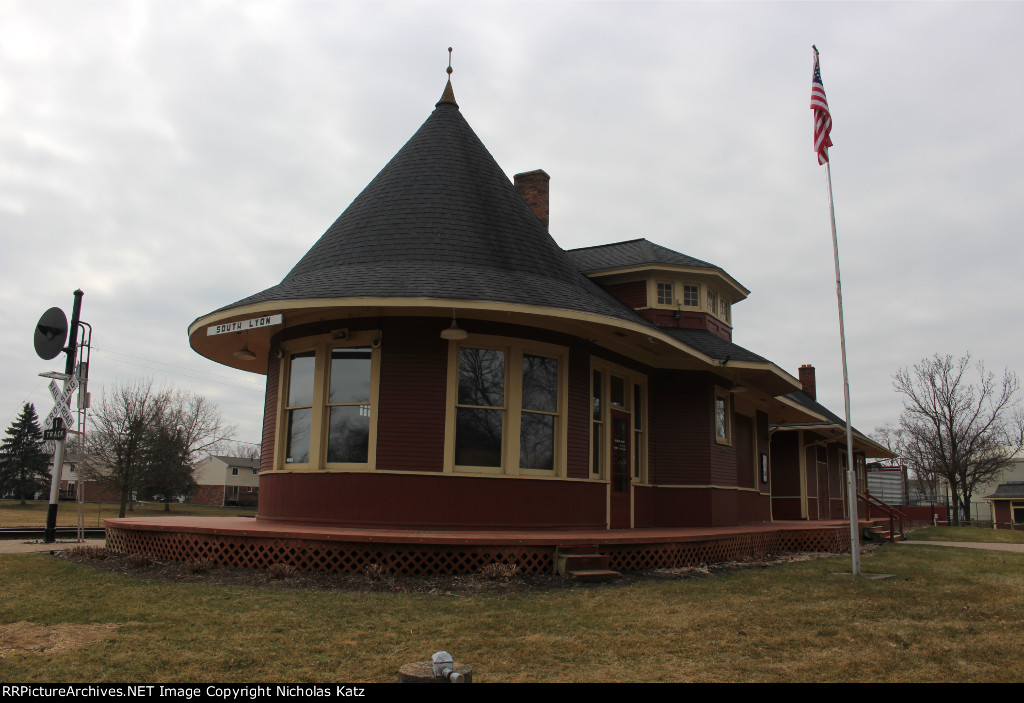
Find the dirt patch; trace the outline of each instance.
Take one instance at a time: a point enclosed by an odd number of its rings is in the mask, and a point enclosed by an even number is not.
[[[829,553],[808,552],[765,555],[745,560],[676,568],[629,572],[612,582],[589,584],[580,583],[554,575],[518,575],[506,581],[489,579],[478,574],[414,576],[376,574],[372,577],[365,574],[298,572],[284,578],[271,578],[266,570],[257,570],[211,566],[198,573],[187,563],[152,558],[142,559],[121,554],[92,552],[72,549],[56,553],[54,557],[151,581],[275,589],[333,590],[348,592],[397,592],[452,596],[483,593],[503,594],[530,591],[546,591],[568,589],[614,587],[646,580],[667,580],[702,577],[722,572],[748,568],[765,568],[781,564],[841,556]],[[864,545],[863,553],[869,553],[869,545]]]
[[[95,644],[113,636],[120,625],[111,623],[90,625],[72,624],[43,625],[23,622],[0,625],[0,659],[12,656],[27,656],[31,654],[55,654]]]

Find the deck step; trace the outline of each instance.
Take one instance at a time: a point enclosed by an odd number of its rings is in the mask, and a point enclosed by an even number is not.
[[[607,569],[584,569],[580,570],[575,570],[567,571],[565,576],[579,582],[602,582],[609,581],[622,577],[619,572]]]
[[[892,541],[902,541],[905,537],[899,533],[895,533],[895,536],[885,527],[875,522],[863,528],[863,536],[865,540],[885,542]]]
[[[564,577],[586,582],[603,581],[611,580],[620,577],[619,573],[609,569],[609,559],[608,555],[600,553],[597,545],[560,545],[555,548],[555,572]]]

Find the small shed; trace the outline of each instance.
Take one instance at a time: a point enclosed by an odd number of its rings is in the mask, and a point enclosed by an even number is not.
[[[992,506],[993,524],[995,529],[1024,530],[1024,481],[1012,481],[998,485],[996,493],[983,497]]]

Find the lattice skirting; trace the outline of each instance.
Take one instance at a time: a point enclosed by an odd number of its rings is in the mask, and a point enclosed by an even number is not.
[[[108,527],[106,531],[106,548],[119,553],[145,553],[160,559],[183,561],[197,561],[207,559],[218,565],[241,568],[264,569],[276,563],[290,564],[301,570],[311,571],[360,573],[370,564],[380,564],[388,573],[414,575],[476,573],[490,563],[517,563],[523,573],[549,573],[553,571],[553,548],[542,546],[472,546],[361,543],[252,537],[214,534],[159,532]]]
[[[179,532],[163,532],[107,526],[106,534],[107,548],[118,553],[145,553],[164,560],[197,561],[208,559],[216,565],[240,568],[264,569],[276,563],[285,563],[307,571],[359,573],[369,564],[380,564],[388,573],[414,575],[475,573],[490,563],[516,563],[525,574],[541,574],[554,572],[554,550],[557,545],[445,545],[358,543]],[[783,530],[716,537],[698,541],[649,544],[601,544],[600,551],[610,556],[610,569],[629,571],[732,561],[769,554],[802,551],[840,552],[849,549],[849,533],[847,528],[827,528],[818,530]]]
[[[812,552],[841,552],[849,549],[850,537],[848,527],[816,530],[780,531],[763,532],[717,537],[705,540],[660,544],[618,545],[614,544],[602,545],[601,552],[609,555],[609,568],[618,571],[630,571],[648,569],[669,568],[743,560],[747,558],[758,558],[773,554],[807,551]]]

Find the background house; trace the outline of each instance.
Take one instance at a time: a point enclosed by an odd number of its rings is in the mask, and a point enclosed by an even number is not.
[[[253,506],[257,506],[259,486],[259,459],[212,455],[196,464],[194,477],[198,487],[193,493],[189,502],[197,504]]]

